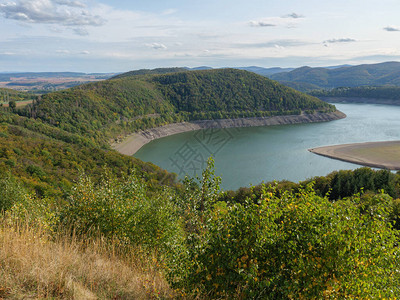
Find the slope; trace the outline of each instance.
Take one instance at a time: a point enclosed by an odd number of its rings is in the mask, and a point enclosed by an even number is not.
[[[98,148],[89,140],[75,134],[69,133],[50,125],[10,113],[3,108],[0,112],[0,176],[9,173],[13,175],[27,187],[40,196],[59,196],[66,192],[78,178],[81,172],[85,172],[98,179],[106,167],[115,175],[127,174],[135,169],[141,177],[150,182],[156,188],[161,184],[173,185],[175,181],[175,176],[150,163],[145,163],[135,158],[122,155],[114,151],[106,151]]]

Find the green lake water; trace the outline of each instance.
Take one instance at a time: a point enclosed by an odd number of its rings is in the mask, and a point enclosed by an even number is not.
[[[141,148],[134,156],[144,161],[149,161],[171,172],[177,173],[179,177],[199,175],[204,167],[208,157],[212,155],[215,161],[216,173],[222,177],[222,186],[225,190],[258,184],[262,182],[285,179],[296,182],[316,176],[325,175],[335,170],[344,169],[354,169],[360,166],[327,158],[311,153],[306,149],[322,146],[347,143],[395,140],[400,140],[400,106],[365,104],[336,104],[336,107],[348,116],[344,119],[330,122],[292,125],[285,125],[258,127],[202,130],[184,133],[155,140]]]

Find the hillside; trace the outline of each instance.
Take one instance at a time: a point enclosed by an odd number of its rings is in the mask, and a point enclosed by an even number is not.
[[[145,163],[132,157],[125,156],[113,151],[105,151],[96,147],[91,141],[78,135],[69,133],[50,125],[0,110],[0,175],[9,173],[17,177],[22,184],[40,196],[53,195],[59,196],[69,189],[78,178],[81,172],[89,172],[94,178],[99,178],[105,167],[109,167],[112,173],[117,174],[129,173],[136,169],[139,175],[149,181],[153,181],[155,189],[160,184],[175,184],[175,175],[169,173],[150,163]]]
[[[334,106],[325,103],[316,98],[303,94],[264,77],[250,72],[231,69],[190,71],[157,75],[122,75],[117,78],[100,82],[88,84],[62,91],[44,95],[24,110],[19,111],[21,115],[41,120],[45,123],[50,124],[68,132],[81,135],[93,141],[97,145],[107,148],[109,141],[119,135],[123,135],[141,130],[171,123],[193,120],[269,116],[274,115],[299,114],[303,111],[319,111],[326,112],[335,110]]]
[[[289,72],[279,73],[271,75],[270,78],[281,82],[293,82],[299,84],[304,84],[313,85],[319,88],[353,87],[359,86],[372,85],[376,86],[389,85],[400,86],[400,62],[384,62],[386,63],[360,65],[356,66],[346,66],[332,69],[328,68],[320,68],[302,67]],[[304,91],[309,87],[305,86],[305,87],[299,86]]]

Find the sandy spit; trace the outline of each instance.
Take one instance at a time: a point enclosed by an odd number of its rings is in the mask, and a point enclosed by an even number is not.
[[[383,142],[372,142],[348,144],[321,147],[309,149],[308,150],[313,153],[327,157],[364,166],[393,170],[400,170],[400,141],[387,141]]]
[[[346,117],[346,115],[339,111],[329,113],[321,113],[280,116],[268,117],[246,118],[231,119],[211,120],[206,120],[169,124],[164,126],[138,132],[128,136],[122,142],[111,144],[112,148],[121,153],[130,156],[134,154],[143,146],[153,140],[164,137],[185,132],[198,130],[202,129],[219,128],[248,127],[263,126],[306,123],[321,122],[331,121],[341,119]]]

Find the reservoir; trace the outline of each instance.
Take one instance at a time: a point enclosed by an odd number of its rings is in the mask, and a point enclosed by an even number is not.
[[[177,173],[180,179],[189,176],[200,176],[209,156],[213,156],[215,163],[216,174],[222,177],[222,188],[226,190],[239,188],[275,180],[288,180],[296,182],[316,176],[326,175],[333,171],[343,169],[355,169],[362,166],[331,159],[311,153],[307,149],[323,146],[348,143],[400,140],[400,106],[396,106],[372,104],[342,104],[335,104],[338,109],[346,114],[348,118],[329,122],[292,125],[219,129],[209,129],[183,133],[155,140],[142,147],[134,156],[144,161],[149,161],[171,172]]]

